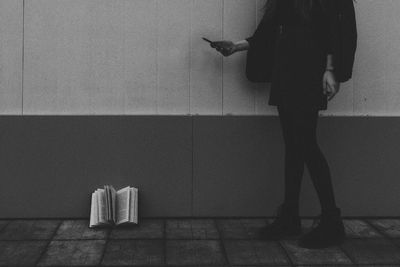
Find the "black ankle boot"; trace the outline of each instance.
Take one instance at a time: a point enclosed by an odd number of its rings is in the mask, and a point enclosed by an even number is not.
[[[285,204],[281,204],[276,210],[277,216],[275,220],[271,223],[262,229],[259,234],[262,239],[269,240],[277,240],[285,237],[289,237],[298,235],[302,233],[301,225],[301,221],[299,216],[297,212],[290,208],[285,206]]]
[[[318,218],[314,220],[313,227],[315,222],[319,220],[319,224],[314,228],[303,236],[298,240],[298,246],[306,248],[325,248],[330,246],[339,245],[343,242],[346,236],[344,226],[340,214],[340,209],[338,208],[328,210],[323,210]]]

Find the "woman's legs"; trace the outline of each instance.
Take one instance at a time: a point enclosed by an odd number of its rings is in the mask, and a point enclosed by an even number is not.
[[[320,201],[321,207],[324,210],[334,209],[336,206],[330,172],[328,164],[317,142],[316,131],[318,116],[318,111],[291,111],[278,106],[279,113],[285,144],[285,203],[293,208],[298,212],[300,188],[304,169],[304,162],[309,170],[312,181]]]
[[[291,208],[297,216],[299,213],[299,201],[301,185],[304,169],[304,160],[302,156],[299,152],[296,146],[295,142],[294,127],[293,123],[292,116],[289,111],[286,110],[279,106],[278,107],[279,116],[285,145],[284,168],[284,202],[286,206]]]

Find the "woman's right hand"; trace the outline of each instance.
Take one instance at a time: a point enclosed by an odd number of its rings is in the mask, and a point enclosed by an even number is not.
[[[222,40],[224,41],[216,41],[210,44],[211,47],[216,49],[218,51],[224,56],[226,57],[231,55],[235,53],[236,51],[236,46],[232,41],[228,41]]]

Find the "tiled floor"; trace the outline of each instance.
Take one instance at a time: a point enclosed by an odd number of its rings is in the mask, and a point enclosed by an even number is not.
[[[348,238],[341,246],[315,250],[304,249],[297,246],[296,238],[282,240],[278,242],[262,240],[257,236],[257,230],[273,219],[143,219],[138,226],[120,228],[92,230],[88,228],[88,222],[84,220],[0,220],[0,266],[7,266],[166,266],[324,266],[400,266],[400,219],[376,219],[363,220],[357,219],[344,219]],[[302,224],[305,232],[309,230],[313,219],[303,219]]]

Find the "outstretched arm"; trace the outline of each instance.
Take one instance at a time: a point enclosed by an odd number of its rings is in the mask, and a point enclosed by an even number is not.
[[[249,44],[247,40],[242,40],[235,42],[229,41],[223,40],[225,41],[217,41],[212,43],[211,46],[221,53],[224,56],[229,56],[237,52],[246,50],[249,48]]]
[[[249,41],[248,43],[247,39],[243,39],[245,40],[241,40],[234,43],[235,44],[235,48],[236,52],[239,51],[244,51],[249,49]]]
[[[248,50],[252,44],[253,43],[260,40],[262,38],[266,38],[266,32],[268,24],[273,22],[269,21],[269,23],[266,19],[262,19],[252,36],[250,36],[242,40],[236,41],[238,42],[224,41],[214,42],[214,46],[211,46],[215,48],[225,56],[228,56],[236,52]]]

